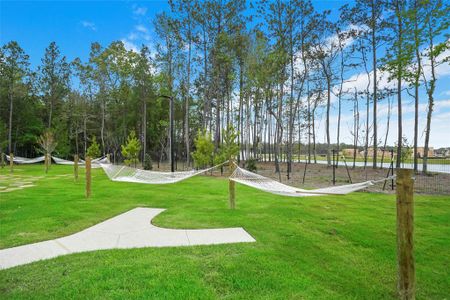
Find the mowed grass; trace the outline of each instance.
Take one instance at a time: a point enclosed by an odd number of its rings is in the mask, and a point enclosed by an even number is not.
[[[298,198],[275,196],[237,184],[237,210],[228,210],[228,181],[224,178],[200,176],[175,184],[167,185],[151,185],[111,182],[100,169],[93,170],[93,196],[89,199],[84,198],[84,169],[80,169],[80,177],[77,183],[70,177],[55,177],[60,174],[71,174],[71,166],[52,166],[49,174],[35,182],[37,186],[7,193],[0,193],[0,249],[59,237],[74,233],[135,207],[142,206],[168,209],[153,220],[157,226],[172,228],[197,228],[244,227],[258,242],[252,243],[204,246],[96,251],[65,256],[0,271],[0,298],[79,299],[355,299],[390,299],[396,297],[396,224],[395,196],[357,192],[347,196],[329,196]],[[415,197],[415,250],[418,299],[448,299],[450,292],[450,196],[424,196]],[[43,165],[17,166],[14,174],[43,176]],[[0,174],[8,174],[8,169],[2,169]]]

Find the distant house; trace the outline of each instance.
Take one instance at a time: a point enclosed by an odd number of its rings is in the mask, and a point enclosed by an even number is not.
[[[424,156],[425,151],[424,147],[418,147],[417,149],[417,153],[419,158],[423,158]],[[429,147],[428,153],[428,157],[433,157],[435,156],[435,152],[433,147]],[[414,157],[414,154],[412,154],[412,157]]]
[[[348,149],[343,149],[342,151],[342,155],[346,157],[353,157],[355,152],[355,149],[351,148],[346,148]],[[359,157],[358,149],[357,151],[356,149],[357,153],[357,157]]]
[[[378,148],[377,151],[377,157],[383,157],[383,152],[385,158],[390,158],[391,154],[390,150],[382,149]],[[368,157],[373,157],[374,151],[375,150],[371,147],[369,147],[368,150]],[[363,155],[364,155],[364,150],[363,153],[362,151]],[[395,156],[395,153],[394,154]]]
[[[450,148],[441,148],[434,150],[434,156],[437,157],[450,157]]]
[[[377,156],[381,158],[382,156],[383,158],[383,151],[384,153],[384,158],[389,158],[391,157],[391,153],[390,150],[377,149]],[[342,154],[346,157],[353,157],[355,150],[352,148],[342,149]],[[364,150],[357,150],[356,157],[359,158],[364,158]],[[374,152],[372,147],[371,146],[368,150],[367,156],[368,158],[373,157],[373,152]],[[395,157],[395,152],[394,155]]]

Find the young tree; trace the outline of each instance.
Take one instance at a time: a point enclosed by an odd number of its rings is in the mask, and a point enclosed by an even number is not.
[[[139,142],[138,138],[137,138],[134,130],[132,130],[128,136],[126,143],[126,144],[121,146],[122,154],[124,156],[125,160],[124,162],[129,165],[133,164],[136,168],[138,161],[139,163],[139,159],[138,159],[141,148],[140,142]]]
[[[364,40],[364,44],[368,46],[372,53],[372,84],[373,90],[372,94],[373,102],[373,167],[376,168],[377,164],[378,131],[377,116],[378,92],[378,79],[377,75],[378,69],[378,58],[377,60],[378,49],[385,39],[384,32],[386,25],[385,16],[384,16],[386,5],[390,1],[378,0],[357,0],[354,7],[346,17],[351,20],[351,23],[361,28],[360,34],[360,38]]]
[[[442,33],[447,32],[450,24],[450,20],[448,17],[450,13],[450,5],[442,0],[430,0],[426,2],[425,8],[426,12],[424,33],[426,38],[426,43],[427,49],[425,53],[425,57],[429,70],[429,74],[423,75],[425,84],[425,87],[428,98],[427,118],[425,132],[424,152],[423,163],[423,172],[426,173],[428,161],[429,143],[431,128],[431,122],[434,103],[434,96],[437,78],[436,73],[436,69],[441,63],[450,63],[450,56],[443,56],[444,53],[450,49],[450,38],[442,42],[436,42],[436,38],[442,35]]]
[[[153,76],[151,71],[153,66],[150,57],[149,49],[145,46],[143,46],[137,59],[136,69],[134,67],[133,74],[137,90],[137,94],[140,100],[141,104],[141,112],[142,116],[141,118],[142,154],[141,158],[144,163],[147,152],[147,137],[148,123],[147,119],[148,115],[148,104],[152,98],[155,98],[155,93],[153,83]]]
[[[204,168],[212,164],[214,157],[214,143],[213,145],[211,134],[206,131],[198,132],[197,136],[194,142],[195,147],[195,151],[192,152],[192,156],[194,160],[195,164],[197,168]]]
[[[230,163],[236,159],[239,153],[239,149],[238,138],[239,134],[234,128],[231,124],[223,131],[222,138],[223,136],[223,142],[220,147],[218,153],[215,158],[216,163],[221,163],[228,160]]]
[[[320,71],[326,84],[327,97],[326,106],[326,129],[327,157],[328,166],[331,166],[331,150],[330,127],[331,97],[333,84],[336,76],[335,73],[334,64],[339,56],[340,50],[339,39],[335,40],[331,37],[336,31],[336,24],[326,19],[330,11],[325,11],[317,23],[320,30],[315,40],[313,52],[314,59],[317,61],[320,67]]]
[[[415,112],[414,123],[414,144],[413,148],[414,164],[414,171],[418,172],[418,139],[419,131],[418,133],[419,119],[419,88],[421,84],[420,80],[422,73],[422,61],[421,48],[424,42],[423,31],[423,27],[418,25],[424,23],[424,8],[423,10],[424,1],[420,0],[413,0],[408,3],[405,19],[405,36],[406,36],[405,40],[411,42],[406,42],[405,51],[409,66],[405,71],[405,81],[409,83],[414,89],[414,93],[412,96],[414,99],[414,108]]]
[[[92,136],[92,140],[91,144],[87,150],[85,155],[86,157],[95,158],[99,157],[101,154],[100,147],[96,140],[96,137],[94,136]]]
[[[389,7],[392,12],[389,23],[391,31],[393,34],[392,41],[385,58],[386,64],[382,67],[389,72],[390,76],[389,80],[396,80],[397,106],[398,122],[397,135],[398,133],[397,142],[397,153],[396,167],[399,168],[403,159],[402,156],[403,137],[402,110],[402,101],[403,79],[404,79],[409,58],[408,51],[405,51],[405,23],[406,5],[405,0],[393,0]]]
[[[55,149],[57,145],[57,143],[54,135],[52,131],[48,129],[39,137],[38,144],[40,145],[41,149],[45,156],[45,171],[47,174],[51,161],[51,155]]]

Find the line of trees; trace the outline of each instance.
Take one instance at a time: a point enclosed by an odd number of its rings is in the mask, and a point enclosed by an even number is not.
[[[331,148],[342,144],[342,110],[345,104],[353,108],[353,124],[347,129],[352,133],[354,151],[363,149],[366,165],[371,159],[373,168],[378,167],[377,148],[386,147],[388,132],[380,133],[377,113],[380,103],[388,102],[387,129],[390,125],[392,100],[396,97],[398,130],[397,153],[397,167],[400,163],[404,138],[402,130],[402,104],[408,94],[415,102],[414,165],[418,170],[419,104],[419,91],[424,90],[427,97],[427,106],[423,166],[426,171],[438,66],[449,61],[448,52],[449,4],[442,0],[360,0],[344,5],[338,11],[316,10],[310,0],[259,0],[248,5],[245,0],[169,0],[170,10],[157,15],[152,24],[159,38],[154,41],[156,52],[143,45],[139,51],[128,50],[122,42],[116,41],[106,46],[93,42],[88,60],[75,59],[69,62],[53,41],[48,47],[37,69],[30,69],[29,57],[16,41],[3,44],[0,54],[0,145],[2,150],[24,156],[35,154],[38,137],[46,130],[52,130],[58,142],[55,152],[64,157],[86,152],[92,138],[97,137],[102,152],[121,158],[120,147],[133,130],[142,144],[140,160],[149,155],[158,162],[169,158],[169,102],[166,95],[175,98],[175,142],[177,159],[190,164],[197,133],[213,137],[214,153],[219,153],[224,141],[223,133],[232,125],[238,131],[239,159],[262,158],[274,161],[277,173],[282,161],[286,161],[289,175],[295,155],[300,153],[300,147],[306,148],[308,163],[315,159],[319,138],[317,131],[321,119],[325,119],[325,144],[327,160],[331,165]],[[355,70],[366,77],[365,86],[353,85]],[[380,85],[381,73],[389,74],[388,81],[396,84]],[[333,112],[337,113],[337,126],[331,126]],[[333,142],[330,134],[334,129],[337,137]]]

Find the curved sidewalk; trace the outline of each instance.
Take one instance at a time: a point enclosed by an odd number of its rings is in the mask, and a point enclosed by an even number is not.
[[[41,260],[68,254],[82,252],[107,249],[139,248],[146,247],[163,247],[184,246],[252,242],[256,240],[242,228],[206,229],[194,229],[190,230],[180,229],[168,229],[157,227],[151,224],[151,220],[166,209],[142,208],[136,208],[69,236],[47,241],[36,243],[0,250],[0,270]]]

